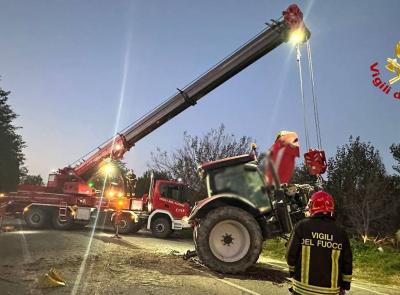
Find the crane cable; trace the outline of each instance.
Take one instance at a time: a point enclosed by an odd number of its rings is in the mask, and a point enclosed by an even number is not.
[[[303,109],[303,117],[305,133],[306,145],[307,152],[308,151],[310,146],[309,143],[309,136],[307,120],[306,107],[306,105],[304,95],[303,81],[301,65],[301,59],[300,44],[297,44],[296,47],[296,53],[297,51],[296,57],[298,64],[299,71],[300,85],[301,98]]]
[[[307,45],[307,49],[308,65],[310,77],[312,98],[313,102],[314,119],[317,141],[317,145],[319,150],[323,149],[322,148],[322,143],[320,127],[319,119],[318,104],[315,92],[315,86],[313,68],[311,47],[308,39],[305,45]],[[301,57],[300,44],[297,44],[296,49],[297,55],[296,53],[296,58],[298,63],[300,84],[301,98],[303,109],[303,117],[307,150],[309,150],[310,146],[309,132],[308,128],[307,119],[307,111],[304,93],[303,78],[302,70],[301,65]]]
[[[320,129],[318,108],[317,99],[315,93],[315,86],[313,69],[311,47],[308,39],[306,43],[307,49],[308,65],[310,77],[311,85],[311,89],[313,102],[314,120],[316,132],[318,149],[320,151],[322,151],[322,146],[321,133]],[[306,145],[307,150],[309,151],[309,135],[307,123],[306,105],[304,95],[303,79],[301,65],[301,57],[300,44],[297,44],[297,59],[299,70],[300,83],[301,99],[303,107],[304,129],[305,129]],[[316,174],[316,185],[319,190],[322,190],[324,187],[324,181],[321,174]]]
[[[317,141],[318,149],[320,150],[322,149],[321,130],[320,132],[319,116],[317,100],[315,93],[315,89],[314,76],[313,69],[312,56],[310,42],[308,39],[306,43],[307,48],[308,62],[310,76],[311,86],[312,97],[313,101],[314,113],[315,128],[316,128]]]

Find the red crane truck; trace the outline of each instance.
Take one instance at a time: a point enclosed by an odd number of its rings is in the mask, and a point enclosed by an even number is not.
[[[188,85],[181,89],[170,98],[101,146],[73,164],[58,170],[55,174],[50,174],[47,186],[20,186],[17,192],[6,193],[0,199],[0,203],[11,202],[6,209],[9,213],[22,211],[29,226],[38,228],[44,226],[50,219],[55,228],[63,229],[70,227],[74,224],[87,223],[94,211],[103,209],[103,202],[99,203],[96,195],[87,183],[90,176],[98,169],[105,159],[120,159],[141,139],[165,123],[191,106],[195,105],[197,101],[222,84],[289,39],[290,35],[294,33],[301,27],[304,34],[303,40],[309,38],[310,33],[307,28],[303,25],[301,12],[296,5],[292,5],[283,12],[284,19],[279,21],[273,20],[271,24],[267,24],[267,28]],[[141,220],[135,210],[124,210],[124,214],[131,216],[131,220],[137,221]],[[165,211],[171,213],[169,208],[165,207]],[[151,201],[148,207],[152,206]],[[136,203],[132,200],[132,204]]]

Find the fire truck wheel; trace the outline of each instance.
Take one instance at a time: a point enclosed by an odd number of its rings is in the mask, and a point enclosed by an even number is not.
[[[141,229],[143,228],[144,224],[143,222],[139,221],[138,222],[134,222],[133,225],[131,233],[136,233]]]
[[[40,208],[29,208],[29,210],[25,213],[24,214],[24,218],[29,228],[42,228],[46,226],[48,221],[48,217],[45,210],[44,210]]]
[[[58,210],[57,210],[53,212],[52,217],[52,225],[54,229],[63,230],[67,230],[71,229],[74,225],[74,220],[69,211],[68,210],[68,214],[64,217],[60,217],[59,214]]]
[[[133,221],[131,216],[126,214],[124,214],[120,217],[119,224],[118,233],[125,234],[134,233],[136,232],[141,228],[137,229],[136,228],[136,223]],[[113,224],[114,230],[116,230],[116,224],[114,221]]]
[[[153,235],[154,236],[158,238],[167,238],[172,232],[172,226],[170,220],[164,217],[159,217],[151,221],[151,231]]]
[[[223,273],[229,273],[233,274],[243,272],[249,267],[255,264],[261,252],[263,240],[260,227],[254,217],[244,210],[236,207],[228,206],[224,206],[211,210],[201,221],[194,232],[195,247],[198,255],[202,262],[211,269]]]

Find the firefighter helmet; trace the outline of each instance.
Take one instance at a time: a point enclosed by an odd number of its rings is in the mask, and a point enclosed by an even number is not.
[[[312,216],[318,213],[331,214],[334,212],[334,206],[335,208],[333,197],[329,194],[323,191],[318,191],[313,194],[310,199],[308,205],[308,209],[311,216]]]

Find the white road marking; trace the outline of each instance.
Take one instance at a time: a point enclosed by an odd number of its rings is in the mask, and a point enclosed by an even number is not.
[[[32,263],[32,257],[30,252],[28,248],[28,244],[23,230],[18,231],[16,232],[19,233],[21,237],[21,244],[24,263]],[[22,224],[20,220],[18,218],[18,223],[21,227],[22,225]]]
[[[213,276],[212,276],[214,279],[222,283],[226,284],[230,286],[238,289],[244,292],[254,295],[261,295],[261,294],[248,289],[236,284],[231,282],[224,279],[220,279]]]
[[[362,287],[360,287],[360,286],[353,283],[352,284],[352,288],[356,288],[364,290],[370,292],[377,294],[384,295],[389,295],[388,293],[384,293],[369,289]]]

